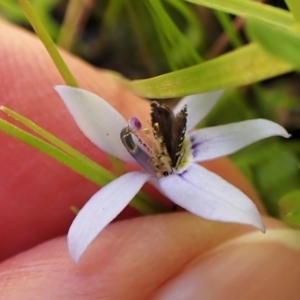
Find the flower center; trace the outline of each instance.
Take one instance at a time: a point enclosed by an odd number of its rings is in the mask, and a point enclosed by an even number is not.
[[[139,163],[145,170],[159,178],[181,171],[187,165],[189,153],[190,153],[187,139],[185,139],[186,126],[187,110],[186,106],[175,116],[172,110],[165,105],[161,105],[157,102],[151,102],[151,129],[147,128],[143,128],[141,122],[135,117],[131,118],[128,123],[128,126],[122,130],[121,135],[122,142],[128,151]],[[133,140],[132,136],[134,136],[136,141]]]

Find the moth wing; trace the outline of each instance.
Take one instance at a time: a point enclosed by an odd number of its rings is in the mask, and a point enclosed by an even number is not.
[[[187,108],[188,107],[184,106],[181,111],[177,114],[174,121],[172,130],[173,130],[174,148],[174,153],[171,155],[174,155],[175,159],[175,166],[176,166],[178,159],[181,154],[181,152],[185,136],[186,131],[187,115]]]
[[[160,132],[166,144],[171,137],[171,134],[170,127],[174,121],[174,115],[171,109],[164,105],[162,105],[157,102],[152,102],[151,105],[151,120],[152,126],[154,129],[154,124],[158,124]]]
[[[187,110],[186,106],[175,116],[173,112],[170,108],[165,105],[162,105],[157,102],[151,102],[151,119],[152,127],[155,128],[154,124],[158,124],[159,129],[155,133],[158,137],[162,136],[163,141],[165,145],[172,162],[172,167],[175,167],[179,156],[181,151],[186,129]]]

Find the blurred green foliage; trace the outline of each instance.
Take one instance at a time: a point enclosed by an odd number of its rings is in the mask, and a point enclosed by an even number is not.
[[[44,25],[51,37],[55,39],[58,34],[60,28],[60,24],[54,19],[52,12],[59,2],[59,0],[31,0],[32,5],[42,21]],[[21,8],[19,4],[16,0],[7,0],[5,1],[0,1],[0,12],[2,16],[11,21],[25,27],[30,28],[30,24]]]
[[[286,223],[294,227],[299,229],[300,227],[300,190],[298,189],[286,194],[280,199],[279,204],[280,211],[281,217]]]

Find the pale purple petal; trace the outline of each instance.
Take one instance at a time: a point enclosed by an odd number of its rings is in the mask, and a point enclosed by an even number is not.
[[[120,137],[120,133],[123,128],[127,126],[127,123],[121,114],[116,110],[107,102],[98,96],[92,93],[82,89],[66,86],[56,86],[55,89],[67,107],[78,126],[87,138],[98,147],[111,155],[123,160],[134,162],[133,158],[128,153],[121,141]]]
[[[192,213],[203,218],[211,220],[246,224],[254,226],[264,232],[264,225],[260,215],[254,203],[244,194],[238,189],[217,175],[209,171],[203,167],[193,163],[185,172],[180,175],[171,175],[167,177],[159,179],[159,185],[164,194],[170,198],[174,202]]]
[[[136,194],[144,184],[151,176],[149,174],[138,172],[131,172],[122,176],[105,186],[92,197],[78,213],[71,226],[68,233],[68,245],[70,254],[73,260],[77,263],[82,255],[90,244],[104,228],[107,225],[121,212]]]
[[[287,131],[280,125],[271,121],[263,119],[254,119],[256,120],[251,120],[218,126],[201,129],[191,133],[189,137],[190,137],[194,160],[198,162],[210,160],[231,154],[257,141],[273,136],[281,136],[286,138],[290,137]]]
[[[225,90],[219,90],[217,91],[192,95],[184,97],[177,105],[173,110],[175,114],[179,113],[182,108],[187,104],[187,111],[188,115],[187,120],[187,131],[189,131],[195,127],[199,122],[203,120],[216,104],[221,97]]]

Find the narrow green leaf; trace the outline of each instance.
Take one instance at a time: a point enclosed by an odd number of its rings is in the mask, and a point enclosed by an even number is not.
[[[156,29],[165,53],[167,59],[169,63],[173,70],[177,70],[185,66],[194,65],[192,64],[198,63],[202,60],[197,52],[189,42],[186,37],[179,29],[166,11],[163,4],[158,0],[153,0],[149,1],[144,2],[148,9],[152,17],[154,25]]]
[[[295,227],[300,228],[300,190],[296,190],[282,197],[279,202],[279,208],[281,217],[285,222],[291,226]]]
[[[79,87],[75,79],[62,58],[50,36],[44,27],[28,0],[18,0],[20,5],[22,8],[28,19],[35,31],[38,36],[44,45],[46,49],[53,61],[61,75],[67,84],[74,87]]]
[[[215,9],[214,14],[218,20],[224,31],[227,35],[229,37],[230,41],[234,48],[236,48],[240,47],[244,44],[241,37],[240,38],[239,34],[233,25],[232,20],[228,14],[217,10],[216,11]]]
[[[68,3],[66,12],[64,18],[63,23],[60,29],[59,35],[57,40],[57,44],[63,48],[68,50],[72,49],[73,44],[76,40],[77,36],[81,29],[83,25],[84,20],[86,16],[92,8],[92,3],[88,1],[82,0],[70,0]]]
[[[187,68],[148,79],[131,81],[127,81],[123,78],[117,77],[126,85],[139,95],[150,98],[164,98],[177,97],[225,88],[234,87],[253,83],[292,71],[293,69],[292,65],[275,57],[271,56],[258,45],[254,44],[250,44],[206,62]]]
[[[205,31],[203,25],[200,20],[196,10],[191,6],[189,4],[182,1],[174,0],[167,0],[168,4],[178,11],[179,14],[186,19],[188,25],[187,25],[186,29],[179,28],[184,31],[183,32],[186,38],[190,43],[197,51],[198,60],[195,62],[198,63],[203,60],[203,57],[200,57],[199,50],[204,46],[206,37]]]
[[[293,26],[294,22],[292,14],[284,10],[265,4],[249,0],[193,0],[185,0],[185,1],[200,5],[232,14],[244,17],[249,17],[264,21],[281,27],[288,28]]]
[[[247,31],[252,40],[257,42],[266,50],[270,53],[290,63],[300,70],[300,57],[299,53],[300,45],[300,35],[299,33],[277,27],[254,19],[250,19],[247,23]]]
[[[102,176],[107,177],[107,180],[111,180],[113,178],[111,173],[104,168],[87,157],[75,149],[42,128],[30,120],[21,115],[14,111],[6,107],[2,106],[1,105],[0,109],[8,115],[24,125],[30,129],[34,132],[38,134],[46,140],[50,142],[57,148],[63,150],[67,155],[71,156],[88,167],[95,170]]]
[[[299,0],[285,0],[286,3],[289,8],[289,9],[293,15],[294,18],[296,22],[300,22],[300,9]]]
[[[0,118],[0,131],[1,131],[23,142],[44,153],[70,168],[96,184],[102,186],[106,184],[115,178],[115,177],[112,173],[109,177],[99,176],[99,173],[93,169],[89,168],[81,162],[77,160],[61,150],[36,137]]]

